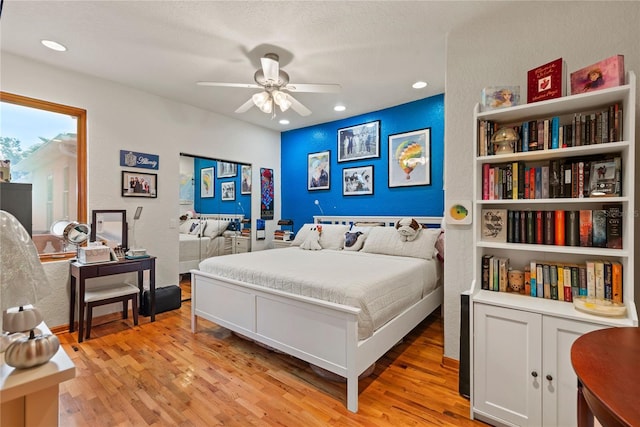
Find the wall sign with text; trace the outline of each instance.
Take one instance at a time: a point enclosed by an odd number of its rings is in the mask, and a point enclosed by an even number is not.
[[[159,170],[159,156],[153,154],[141,153],[130,151],[124,150],[120,150],[120,166],[132,167]]]

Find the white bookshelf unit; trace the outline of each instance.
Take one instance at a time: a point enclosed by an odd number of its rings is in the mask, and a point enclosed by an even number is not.
[[[638,326],[638,320],[634,297],[634,189],[635,167],[635,112],[636,78],[634,72],[628,72],[626,85],[607,89],[491,111],[480,111],[479,105],[474,109],[475,149],[479,148],[478,131],[482,120],[505,126],[558,116],[561,125],[569,123],[576,113],[590,113],[618,103],[622,110],[622,134],[619,141],[596,144],[493,155],[477,155],[474,165],[474,279],[471,291],[470,318],[471,344],[471,416],[492,424],[528,426],[558,426],[577,425],[577,380],[570,361],[570,347],[581,334],[607,327]],[[482,258],[486,255],[508,258],[512,268],[521,270],[531,262],[558,264],[583,264],[589,260],[617,261],[622,265],[624,317],[609,317],[592,315],[578,310],[569,302],[520,294],[482,289]],[[528,165],[558,159],[571,160],[591,156],[599,158],[612,155],[621,157],[621,196],[595,197],[484,200],[483,195],[483,164],[498,165],[521,161]],[[603,204],[622,204],[622,249],[526,243],[504,243],[482,240],[482,209],[501,209],[525,211],[573,211],[602,209]]]

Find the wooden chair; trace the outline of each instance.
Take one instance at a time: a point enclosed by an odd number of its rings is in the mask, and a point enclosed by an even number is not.
[[[90,338],[93,310],[94,307],[118,302],[122,302],[123,306],[122,315],[123,320],[128,318],[128,302],[131,301],[133,314],[134,326],[138,326],[138,305],[139,287],[129,284],[121,284],[116,286],[104,287],[85,291],[85,302],[87,310],[86,331],[86,339]]]

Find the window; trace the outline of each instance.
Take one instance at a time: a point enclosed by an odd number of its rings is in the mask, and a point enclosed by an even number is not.
[[[86,224],[87,219],[86,194],[86,110],[4,92],[0,92],[0,105],[1,109],[0,160],[11,160],[11,182],[32,183],[32,218],[33,240],[43,259],[59,256],[63,246],[57,237],[51,236],[49,229],[52,223],[58,220],[75,220]],[[28,135],[24,129],[37,129],[35,134]],[[50,123],[50,127],[43,126]]]

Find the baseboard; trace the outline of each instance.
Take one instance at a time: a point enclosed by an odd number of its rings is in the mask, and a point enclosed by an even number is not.
[[[447,369],[449,369],[457,372],[459,369],[460,364],[459,360],[454,359],[443,356],[441,364],[441,366]]]

